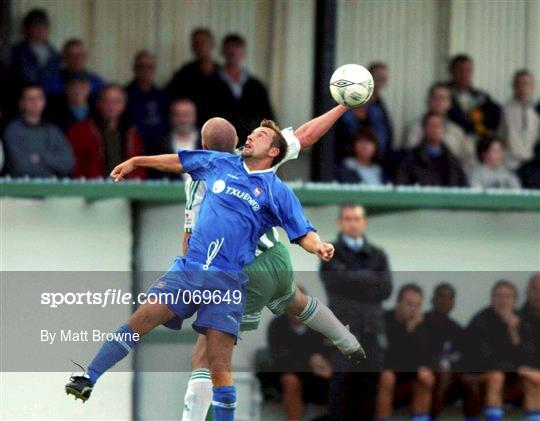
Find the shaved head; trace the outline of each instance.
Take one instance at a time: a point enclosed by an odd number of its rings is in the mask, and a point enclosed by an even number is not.
[[[203,126],[201,131],[202,137],[202,143],[204,147],[210,150],[226,152],[233,152],[238,142],[238,138],[235,127],[228,121],[220,117],[216,117],[208,120]]]

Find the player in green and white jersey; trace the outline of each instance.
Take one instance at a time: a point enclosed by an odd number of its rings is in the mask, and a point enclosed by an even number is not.
[[[330,339],[346,357],[359,361],[365,358],[365,353],[355,336],[338,320],[330,309],[316,298],[308,296],[299,290],[294,281],[294,273],[289,253],[285,245],[280,242],[277,230],[273,228],[263,235],[258,241],[255,260],[243,269],[249,278],[246,290],[246,302],[240,330],[245,331],[257,329],[263,308],[266,307],[275,314],[288,313],[295,316],[305,324]],[[183,417],[184,421],[204,419],[211,403],[212,395],[212,385],[206,355],[206,345],[204,336],[200,334],[192,356],[192,373],[186,393]],[[299,151],[316,143],[348,108],[343,106],[337,106],[328,112],[304,124],[295,131],[290,128],[281,131],[288,144],[287,155],[281,162],[269,170],[276,171],[282,163],[298,158]],[[225,120],[218,118],[209,120],[203,127],[202,132],[203,148],[240,153],[241,149],[234,150],[238,141],[233,127]],[[205,182],[188,179],[186,183],[186,203],[183,252],[187,250],[188,240],[197,220],[199,208],[207,189]],[[231,143],[231,137],[236,137]]]

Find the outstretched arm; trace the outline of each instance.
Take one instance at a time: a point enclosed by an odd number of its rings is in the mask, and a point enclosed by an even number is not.
[[[298,138],[302,149],[308,148],[316,143],[336,122],[349,108],[341,105],[337,105],[329,111],[301,125],[298,129],[294,131],[294,135]]]
[[[116,166],[113,170],[110,175],[114,180],[116,182],[121,181],[129,174],[138,168],[149,168],[164,172],[174,173],[178,174],[184,171],[178,154],[162,154],[164,155],[146,156],[136,156]]]
[[[322,242],[318,234],[311,231],[299,240],[298,244],[307,251],[311,253],[315,254],[324,261],[327,262],[333,258],[334,252],[334,248],[332,244]]]

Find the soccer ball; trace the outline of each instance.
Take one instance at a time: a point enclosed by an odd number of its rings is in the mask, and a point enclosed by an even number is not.
[[[363,66],[355,64],[346,64],[335,70],[330,80],[330,91],[332,96],[337,103],[350,107],[358,107],[365,104],[370,98],[374,89],[374,82],[371,73]]]

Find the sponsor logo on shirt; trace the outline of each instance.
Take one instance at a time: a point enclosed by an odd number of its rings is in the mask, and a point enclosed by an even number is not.
[[[258,202],[247,192],[245,192],[233,187],[227,186],[223,180],[217,180],[213,185],[212,189],[213,193],[217,194],[221,193],[225,191],[225,194],[234,196],[238,198],[247,202],[252,207],[253,211],[259,211],[261,208]],[[259,194],[262,193],[262,189],[258,189],[260,190]],[[255,193],[257,197],[259,195]]]

